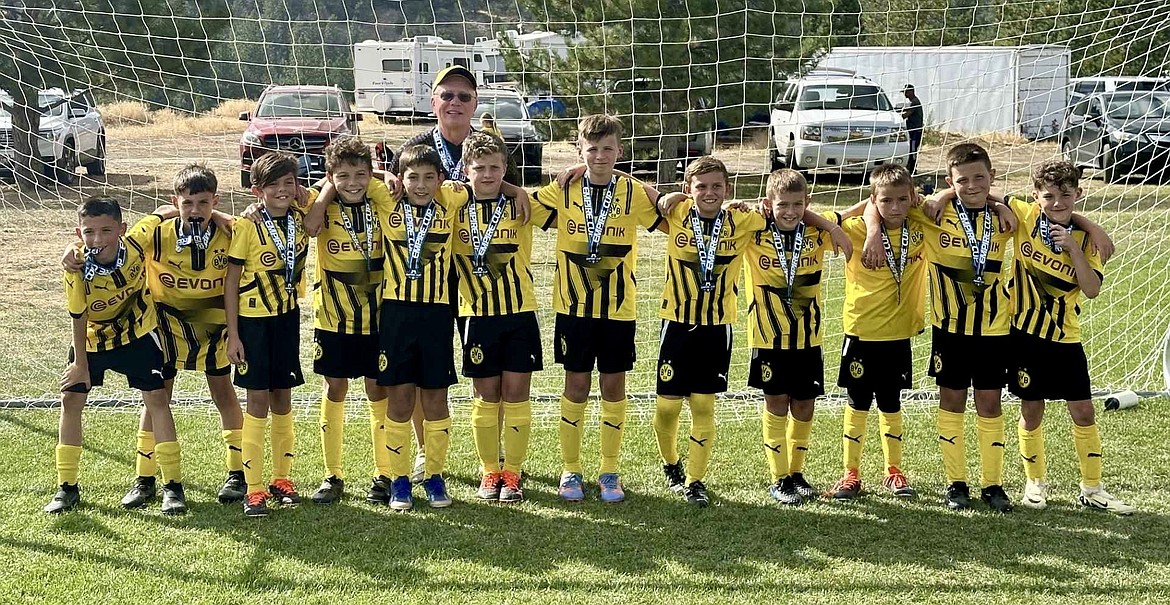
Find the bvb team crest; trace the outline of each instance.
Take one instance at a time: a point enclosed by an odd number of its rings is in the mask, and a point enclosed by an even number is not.
[[[484,359],[484,353],[482,349],[479,345],[474,345],[471,349],[469,354],[470,360],[474,365],[479,365],[483,363]]]
[[[319,342],[314,344],[314,360],[320,360],[323,356],[323,350],[321,345]]]
[[[940,373],[942,370],[943,362],[940,354],[936,353],[932,357],[932,367],[935,373]]]
[[[567,355],[568,349],[568,345],[566,337],[562,335],[560,339],[560,350],[562,355]]]
[[[850,363],[849,368],[850,373],[853,378],[857,379],[861,378],[864,374],[864,369],[863,364],[859,361],[855,360]]]
[[[242,375],[246,375],[248,372],[248,365],[246,361],[241,361],[237,366],[237,370],[238,374]]]
[[[1018,386],[1022,388],[1027,388],[1030,384],[1030,376],[1026,370],[1022,369],[1018,371],[1017,380]]]
[[[388,366],[388,359],[384,351],[379,353],[378,360],[378,368],[380,372],[385,371]]]
[[[773,371],[769,364],[765,363],[761,365],[761,378],[763,382],[770,382],[773,377]]]
[[[672,366],[668,363],[663,363],[659,369],[659,378],[664,382],[668,382],[672,380],[674,374]]]

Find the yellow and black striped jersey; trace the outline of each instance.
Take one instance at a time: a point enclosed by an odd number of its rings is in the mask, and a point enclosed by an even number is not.
[[[132,233],[121,239],[126,255],[121,267],[107,275],[97,274],[88,282],[80,272],[65,272],[63,279],[69,313],[75,319],[85,316],[87,321],[86,348],[88,352],[106,351],[120,347],[147,335],[157,327],[157,313],[147,283],[147,263],[144,248]]]
[[[229,254],[229,262],[241,266],[239,315],[249,317],[264,317],[280,315],[298,309],[298,297],[303,294],[304,276],[308,247],[308,236],[304,228],[302,211],[296,208],[290,208],[284,217],[273,217],[273,222],[283,244],[288,220],[296,221],[295,263],[293,275],[294,289],[290,293],[286,288],[286,264],[272,240],[265,225],[244,219],[237,219]]]
[[[674,206],[664,218],[669,229],[666,262],[666,274],[659,317],[677,322],[698,325],[728,324],[736,322],[738,299],[738,282],[744,255],[749,243],[767,223],[760,213],[729,209],[724,211],[721,232],[712,267],[714,289],[707,291],[702,290],[703,275],[698,246],[708,246],[717,219],[699,218],[704,241],[696,242],[691,217],[697,215],[694,200],[688,198]]]
[[[1014,201],[1011,205],[1019,220],[1016,236],[1015,265],[1011,296],[1013,308],[1013,326],[1017,329],[1038,337],[1056,342],[1075,343],[1081,340],[1079,299],[1081,292],[1068,250],[1057,253],[1044,243],[1039,226],[1042,211],[1039,204]],[[1071,233],[1083,252],[1090,267],[1103,278],[1101,258],[1084,230],[1075,230]]]
[[[208,227],[211,234],[205,250],[193,245],[176,250],[183,222],[177,217],[165,220],[151,213],[132,226],[131,232],[142,245],[147,258],[147,278],[153,301],[169,315],[185,322],[221,325],[226,323],[224,304],[224,283],[232,237],[212,223]]]
[[[368,334],[377,332],[378,305],[382,295],[384,252],[384,240],[377,210],[391,205],[391,193],[382,181],[374,179],[370,181],[366,194],[372,219],[368,224],[364,203],[349,205],[336,199],[326,206],[324,226],[316,238],[317,257],[313,283],[314,313],[314,327],[325,331],[349,334]]]
[[[458,193],[450,184],[443,184],[434,195],[435,212],[419,256],[421,276],[416,279],[407,277],[407,266],[409,254],[407,228],[404,222],[404,216],[419,227],[427,208],[412,205],[405,199],[376,199],[376,210],[385,240],[382,295],[383,300],[439,304],[448,304],[448,272],[450,267],[451,235],[457,214],[467,202],[471,190],[466,187]]]
[[[825,266],[824,255],[833,248],[829,234],[811,226],[805,226],[802,245],[791,290],[785,272],[785,263],[790,263],[796,231],[780,232],[781,242],[778,246],[769,220],[767,228],[757,232],[747,249],[746,283],[749,294],[748,318],[750,347],[764,349],[801,349],[819,346],[823,343],[822,328],[823,321],[822,288]],[[839,224],[842,220],[836,212],[825,212],[822,217]]]
[[[909,229],[909,242],[900,286],[887,262],[876,269],[867,269],[861,264],[861,253],[856,253],[846,262],[845,279],[845,298],[843,308],[843,325],[845,334],[855,336],[862,340],[875,341],[899,340],[912,337],[924,330],[926,275],[925,253],[926,249],[924,232],[918,227],[912,224],[887,231],[896,265],[900,264],[902,229]],[[866,235],[866,226],[861,216],[843,220],[841,225],[857,252],[862,249]]]
[[[507,198],[500,218],[487,249],[480,274],[476,274],[469,204],[458,211],[456,222],[456,236],[452,244],[455,271],[458,275],[459,316],[493,316],[533,311],[537,308],[531,264],[533,224],[544,224],[552,214],[548,209],[538,204],[532,204],[532,216],[528,224],[524,224],[512,198]],[[481,237],[499,205],[497,199],[475,200],[476,218]]]
[[[554,228],[558,230],[556,249],[557,260],[553,291],[553,308],[556,313],[574,316],[633,321],[637,318],[636,299],[637,227],[655,230],[661,220],[654,202],[648,198],[641,182],[625,177],[617,177],[614,195],[597,252],[600,258],[597,262],[589,262],[588,229],[582,204],[584,187],[590,187],[594,210],[600,209],[608,186],[589,185],[585,177],[563,189],[554,181],[534,194],[536,204],[543,206],[552,213],[541,226],[545,229]]]
[[[976,286],[972,250],[954,204],[946,204],[940,224],[936,224],[915,207],[909,211],[908,219],[914,227],[921,229],[926,237],[926,254],[929,268],[933,326],[947,332],[974,336],[987,335],[1006,335],[1010,330],[1010,310],[1007,284],[1010,277],[1004,259],[1013,237],[1013,232],[1000,232],[1000,219],[992,209],[967,210],[966,213],[977,240],[983,241],[987,212],[991,217],[991,237],[985,267],[982,274],[983,287]]]

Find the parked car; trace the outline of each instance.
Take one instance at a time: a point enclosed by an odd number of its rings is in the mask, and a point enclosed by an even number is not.
[[[514,88],[482,86],[478,89],[478,103],[474,118],[476,127],[480,117],[487,113],[491,113],[507,145],[510,154],[518,171],[521,185],[539,184],[543,175],[543,148],[545,141],[535,129],[522,95]]]
[[[105,175],[106,137],[103,121],[99,112],[88,92],[79,90],[66,94],[61,88],[51,88],[39,91],[38,102],[41,107],[46,109],[40,120],[37,149],[42,159],[46,175],[64,185],[72,185],[76,180],[76,171],[79,166],[84,166],[88,175]],[[11,116],[8,108],[13,101],[7,93],[0,91],[0,166],[11,172],[16,153],[12,147],[13,138]]]
[[[335,138],[359,135],[359,124],[361,114],[351,111],[351,105],[338,88],[325,86],[270,86],[261,93],[255,112],[240,112],[239,119],[248,123],[239,143],[241,187],[251,187],[250,172],[252,163],[261,156],[275,150],[285,151],[298,157],[298,177],[303,183],[310,184],[326,175],[324,150]]]
[[[616,105],[620,113],[625,113],[631,109],[634,121],[632,132],[626,133],[628,141],[624,160],[618,165],[624,169],[632,168],[633,163],[645,161],[656,162],[660,156],[662,127],[657,118],[668,113],[665,97],[669,95],[688,95],[686,91],[669,90],[660,79],[647,77],[613,81],[608,87],[607,94],[618,101]],[[713,152],[715,139],[715,118],[709,102],[704,96],[693,94],[690,111],[685,112],[686,125],[685,136],[680,139],[675,155],[685,162]]]
[[[1075,78],[1070,80],[1071,89],[1069,101],[1071,105],[1091,94],[1106,92],[1170,91],[1170,78],[1133,76],[1118,76],[1116,77],[1097,77]]]
[[[773,170],[786,166],[801,171],[828,170],[840,173],[857,173],[866,174],[876,166],[887,163],[906,165],[909,153],[909,139],[902,120],[879,85],[867,78],[844,69],[821,69],[800,77],[788,78],[772,105],[770,120],[769,166]]]
[[[1064,158],[1080,166],[1101,169],[1106,182],[1113,182],[1130,173],[1141,173],[1148,177],[1160,178],[1170,171],[1170,91],[1100,93],[1087,96],[1070,109],[1061,129],[1061,147]]]

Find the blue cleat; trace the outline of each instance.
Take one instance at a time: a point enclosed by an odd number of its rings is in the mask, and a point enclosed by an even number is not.
[[[394,479],[390,485],[390,494],[389,505],[392,510],[406,511],[411,509],[413,505],[413,501],[411,493],[412,484],[409,476],[401,476]]]
[[[447,492],[444,478],[439,474],[434,474],[424,480],[422,483],[428,502],[432,508],[443,508],[448,507],[453,503]]]
[[[584,499],[584,495],[582,483],[582,475],[579,473],[574,473],[564,472],[561,478],[558,491],[561,498],[567,502],[579,502]]]
[[[625,497],[623,489],[617,473],[604,473],[599,476],[600,496],[601,501],[605,503],[616,503],[624,501]]]

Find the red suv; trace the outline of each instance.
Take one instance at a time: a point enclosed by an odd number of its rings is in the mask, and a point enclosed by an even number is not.
[[[299,166],[298,176],[303,183],[311,184],[325,175],[324,149],[336,138],[359,135],[358,123],[362,118],[361,114],[351,111],[351,105],[338,88],[325,86],[268,86],[261,95],[255,112],[241,112],[238,119],[249,122],[239,143],[241,187],[250,188],[250,168],[255,159],[273,150],[285,151],[297,157]]]

